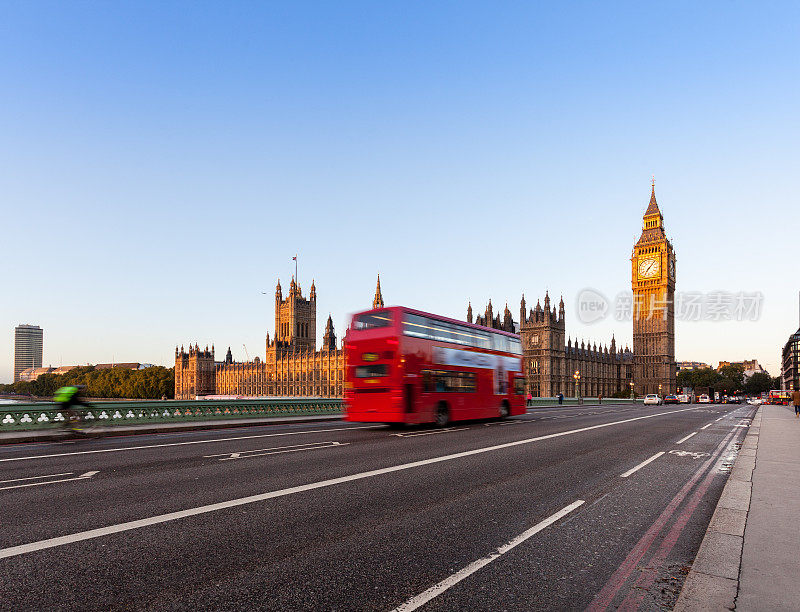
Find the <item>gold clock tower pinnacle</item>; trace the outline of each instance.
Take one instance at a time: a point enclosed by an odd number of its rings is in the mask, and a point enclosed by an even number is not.
[[[663,217],[656,200],[653,177],[651,185],[651,198],[643,218],[642,234],[633,249],[632,259],[634,374],[635,391],[640,394],[659,393],[663,395],[677,392],[675,353],[674,302],[676,271],[676,260],[674,250],[664,231]]]

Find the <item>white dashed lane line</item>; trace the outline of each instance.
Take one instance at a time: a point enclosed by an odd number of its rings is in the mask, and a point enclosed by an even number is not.
[[[665,454],[665,452],[661,451],[629,470],[620,475],[623,479],[628,477],[640,469],[644,467],[653,461]]]
[[[675,443],[677,444],[681,444],[692,437],[698,434],[696,433],[698,432],[692,432],[680,440]]]
[[[577,500],[514,538],[487,556],[475,561],[414,597],[408,600],[396,608],[391,612],[410,612],[419,608],[469,576],[492,562],[573,511],[583,504],[584,500]]]

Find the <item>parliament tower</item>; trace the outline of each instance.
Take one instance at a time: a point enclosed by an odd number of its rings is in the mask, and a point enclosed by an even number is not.
[[[664,231],[663,217],[656,201],[653,181],[650,201],[643,218],[642,234],[633,249],[632,258],[634,383],[637,394],[659,393],[663,394],[676,393],[676,377],[674,313],[676,262],[674,250]]]

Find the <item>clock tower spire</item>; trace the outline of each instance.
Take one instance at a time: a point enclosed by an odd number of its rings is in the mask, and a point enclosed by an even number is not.
[[[632,256],[633,324],[634,354],[634,383],[636,392],[641,394],[656,393],[666,394],[676,392],[676,380],[674,316],[675,270],[676,259],[673,248],[664,231],[663,218],[656,199],[653,179],[651,186],[651,198],[643,217],[642,234],[634,246]]]

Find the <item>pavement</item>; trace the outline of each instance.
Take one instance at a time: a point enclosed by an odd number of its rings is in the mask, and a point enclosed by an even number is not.
[[[399,429],[345,422],[286,423],[216,431],[169,432],[132,437],[19,444],[0,447],[0,609],[289,610],[433,610],[672,609],[728,479],[725,461],[743,439],[754,410],[747,406],[587,406],[538,409],[508,420],[455,423],[446,428],[414,427]]]
[[[795,417],[792,407],[765,405],[759,409],[749,429],[675,608],[679,612],[706,610],[800,610],[800,582],[798,578],[798,551],[800,547],[800,531],[797,526],[800,509],[800,419]]]

